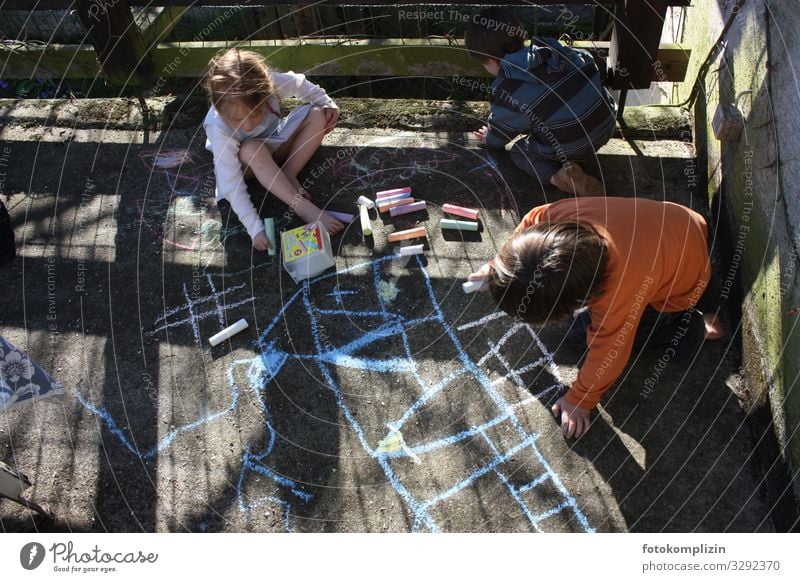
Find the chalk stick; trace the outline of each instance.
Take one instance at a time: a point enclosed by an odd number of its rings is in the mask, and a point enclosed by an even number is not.
[[[381,191],[376,193],[376,198],[381,198],[398,194],[405,193],[411,193],[411,187],[403,187],[389,190]]]
[[[482,291],[488,289],[488,282],[485,280],[475,280],[473,281],[467,281],[462,284],[462,289],[464,293],[469,294],[478,291]]]
[[[363,235],[368,236],[372,235],[371,223],[368,211],[366,205],[362,205],[359,207],[360,221]]]
[[[400,249],[399,254],[401,256],[409,256],[422,254],[424,251],[424,244],[418,244],[420,245],[415,245],[403,247]]]
[[[378,202],[378,210],[382,213],[387,211],[392,208],[397,206],[401,206],[411,204],[415,202],[415,198],[408,198],[395,200],[389,202],[383,203]]]
[[[265,230],[265,234],[271,246],[269,247],[268,251],[268,255],[272,256],[276,255],[276,242],[275,233],[274,218],[265,218],[264,221]]]
[[[463,231],[478,231],[479,223],[476,222],[447,219],[441,219],[440,224],[441,229],[451,229]]]
[[[361,195],[358,199],[357,202],[359,205],[364,206],[369,209],[373,208],[375,204],[374,202],[365,196]]]
[[[414,212],[421,211],[426,209],[426,201],[420,201],[415,203],[394,207],[390,209],[390,216],[393,217]]]
[[[410,198],[412,192],[408,191],[406,192],[390,196],[388,196],[376,199],[376,203],[379,204],[385,203],[391,201]]]
[[[340,221],[349,224],[354,220],[354,215],[347,213],[338,212],[329,210],[326,210],[327,213],[335,218]]]
[[[451,214],[468,218],[472,220],[477,220],[479,215],[479,210],[470,208],[462,207],[447,203],[442,206],[442,211]]]
[[[240,320],[211,337],[209,340],[210,346],[215,346],[247,328],[249,323],[244,319],[240,319]]]
[[[424,226],[415,228],[402,231],[392,232],[394,233],[389,234],[387,238],[389,242],[394,242],[407,239],[425,237],[427,236],[426,230]]]

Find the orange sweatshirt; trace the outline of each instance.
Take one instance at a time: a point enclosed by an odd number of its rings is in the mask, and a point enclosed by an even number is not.
[[[566,397],[570,403],[591,410],[621,374],[630,357],[636,332],[645,307],[649,305],[661,312],[679,312],[694,306],[702,295],[711,275],[707,246],[707,224],[702,216],[681,205],[638,198],[593,197],[567,199],[535,208],[526,215],[516,232],[542,222],[577,222],[590,226],[605,240],[608,254],[606,273],[601,294],[589,302],[592,322],[587,335],[589,350],[586,360]]]

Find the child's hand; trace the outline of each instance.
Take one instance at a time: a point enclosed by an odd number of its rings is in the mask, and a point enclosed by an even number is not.
[[[472,133],[480,142],[480,143],[485,144],[489,130],[489,126],[485,125],[479,130]]]
[[[468,277],[468,281],[483,280],[488,280],[491,268],[491,260],[482,266],[478,271],[471,273]]]
[[[252,246],[259,251],[264,251],[268,250],[272,246],[265,233],[262,230],[253,240]]]
[[[562,430],[565,438],[579,437],[589,429],[590,421],[590,411],[575,405],[569,403],[565,397],[561,397],[551,408],[553,415],[558,419],[560,415]]]
[[[330,133],[335,127],[337,123],[339,115],[338,109],[332,108],[327,108],[323,110],[326,118],[326,123],[325,134]]]

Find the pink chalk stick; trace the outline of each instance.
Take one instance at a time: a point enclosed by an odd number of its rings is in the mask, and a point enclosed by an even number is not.
[[[351,224],[355,217],[351,214],[327,210],[326,212],[338,220],[345,223]]]
[[[381,204],[392,201],[411,197],[411,193],[410,190],[408,191],[393,195],[379,198],[375,199],[377,204]]]
[[[426,209],[426,201],[420,201],[414,203],[395,207],[390,209],[390,216],[393,217]]]
[[[384,191],[376,192],[376,198],[380,199],[386,197],[407,192],[411,193],[411,187],[404,187],[400,188],[394,189]]]
[[[451,204],[443,204],[442,208],[443,212],[472,219],[473,220],[477,220],[479,215],[479,210],[462,207]]]

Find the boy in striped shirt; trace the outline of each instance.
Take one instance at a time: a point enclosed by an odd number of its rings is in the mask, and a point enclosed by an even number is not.
[[[576,196],[603,196],[605,191],[599,181],[583,172],[577,161],[591,156],[610,139],[615,127],[616,105],[608,91],[601,86],[599,72],[592,56],[586,51],[564,46],[554,39],[533,39],[528,45],[525,31],[510,11],[502,8],[490,8],[473,16],[466,30],[465,45],[471,56],[480,60],[488,72],[497,78],[493,81],[489,122],[474,135],[490,148],[502,148],[518,136],[525,135],[511,147],[511,155],[516,165],[545,184],[551,184],[561,190]]]

